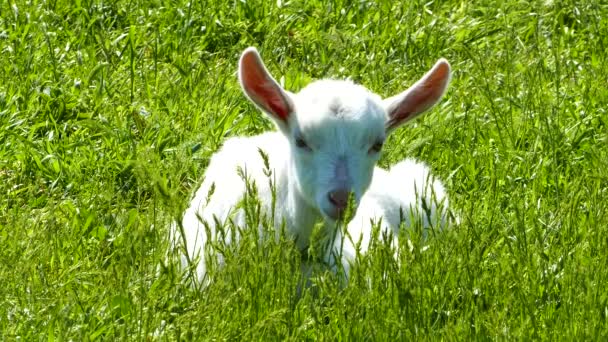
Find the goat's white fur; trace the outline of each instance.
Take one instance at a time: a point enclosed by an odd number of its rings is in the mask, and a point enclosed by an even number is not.
[[[402,225],[408,227],[413,224],[412,219],[417,220],[425,235],[427,229],[432,227],[442,229],[447,225],[448,217],[448,201],[444,186],[441,181],[433,177],[428,166],[412,159],[406,159],[396,164],[388,171],[379,168],[375,169],[372,183],[362,199],[355,216],[348,224],[346,229],[347,233],[338,231],[326,258],[334,268],[339,260],[342,266],[347,280],[352,265],[356,258],[357,252],[362,255],[366,253],[370,245],[372,234],[372,227],[378,224],[380,236],[385,235],[390,239],[391,246],[396,250],[399,233],[399,229]]]
[[[301,250],[308,246],[313,227],[317,221],[323,219],[328,230],[333,228],[342,208],[332,198],[334,191],[345,189],[353,193],[356,204],[369,205],[369,213],[375,214],[389,209],[387,217],[394,218],[392,205],[381,209],[380,193],[366,193],[374,175],[374,183],[390,181],[383,170],[374,167],[379,157],[378,148],[391,131],[425,111],[440,99],[448,85],[450,76],[450,65],[442,59],[419,81],[406,91],[386,100],[349,81],[324,80],[313,82],[295,95],[283,90],[267,71],[255,48],[248,48],[241,56],[239,67],[239,79],[244,92],[250,100],[273,119],[279,130],[252,137],[236,137],[227,140],[219,151],[213,155],[201,185],[184,214],[182,223],[187,255],[182,258],[183,265],[189,260],[201,259],[196,267],[198,280],[205,278],[206,270],[203,248],[216,232],[216,221],[224,225],[230,218],[238,227],[243,227],[245,220],[243,209],[235,208],[246,192],[246,183],[236,169],[242,169],[249,180],[256,185],[263,212],[270,213],[272,208],[272,192],[259,149],[266,153],[276,190],[275,228],[285,222],[286,232],[295,239],[297,245]],[[176,243],[181,241],[178,226],[174,225],[172,232]],[[403,182],[411,182],[407,178],[416,172],[405,171]],[[208,237],[203,222],[208,223],[212,236]],[[404,196],[409,196],[408,189],[404,188]],[[212,186],[215,190],[207,201]],[[378,189],[384,189],[384,185],[378,185]]]

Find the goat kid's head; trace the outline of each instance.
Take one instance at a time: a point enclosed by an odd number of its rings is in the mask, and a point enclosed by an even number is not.
[[[296,94],[285,91],[268,72],[255,48],[250,47],[242,53],[239,65],[239,80],[245,94],[254,104],[271,117],[290,143],[290,164],[295,174],[294,181],[303,198],[327,219],[337,220],[347,207],[349,197],[352,192],[357,205],[371,183],[374,167],[379,158],[386,136],[396,128],[423,113],[439,101],[447,88],[450,78],[450,64],[442,58],[418,81],[406,91],[384,100],[360,86],[348,81],[324,80],[313,82]]]

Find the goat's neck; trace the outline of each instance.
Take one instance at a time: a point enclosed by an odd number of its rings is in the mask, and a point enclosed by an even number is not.
[[[292,163],[288,162],[286,175],[287,177],[287,182],[285,197],[285,218],[288,232],[295,236],[298,247],[303,249],[309,245],[310,236],[315,224],[321,217],[318,210],[309,204],[304,198],[295,181],[296,173],[292,166]]]

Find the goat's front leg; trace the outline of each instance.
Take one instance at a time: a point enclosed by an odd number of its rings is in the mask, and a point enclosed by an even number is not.
[[[328,226],[327,232],[329,232],[328,241],[324,255],[324,261],[336,275],[342,275],[341,282],[342,280],[345,286],[347,284],[351,268],[356,259],[357,253],[355,245],[356,240],[353,242],[348,233],[348,230],[346,226],[334,226],[330,230]],[[342,273],[339,269],[342,268]]]

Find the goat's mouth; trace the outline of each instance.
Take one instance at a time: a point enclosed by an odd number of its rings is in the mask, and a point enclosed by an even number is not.
[[[334,221],[338,221],[343,219],[345,210],[340,208],[331,208],[333,209],[325,210],[324,211],[325,216],[331,220]]]
[[[356,207],[351,209],[349,214],[348,212],[347,208],[339,208],[333,207],[326,209],[322,210],[322,213],[325,218],[330,221],[335,222],[342,221],[340,222],[345,222],[346,220],[350,221],[355,214],[356,212]],[[347,212],[349,215],[347,217]]]
[[[358,201],[354,193],[347,188],[340,188],[330,191],[327,195],[327,202],[323,203],[321,207],[322,214],[327,220],[334,221],[349,221],[354,215],[358,206]]]

